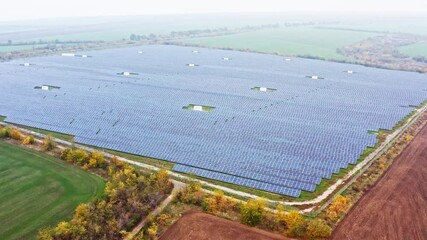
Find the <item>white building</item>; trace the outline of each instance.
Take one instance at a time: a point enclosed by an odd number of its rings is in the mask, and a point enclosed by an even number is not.
[[[24,63],[23,66],[30,66],[32,64],[28,63]]]
[[[67,57],[75,57],[75,54],[71,53],[62,53],[62,56]]]
[[[123,72],[123,75],[126,76],[130,76],[132,74],[129,72]]]
[[[315,76],[311,76],[312,79],[317,79],[315,80],[319,79],[319,76],[313,75]]]
[[[45,85],[43,85],[42,87],[41,85],[41,90],[48,91],[49,89],[49,87]]]
[[[195,105],[197,106],[193,106],[193,110],[198,111],[203,111],[203,106],[201,106]]]
[[[265,87],[260,87],[260,91],[265,92],[267,92],[268,89]]]
[[[195,67],[196,65],[192,63],[188,64],[186,64],[190,67]]]
[[[224,61],[228,61],[231,60],[227,57],[224,57],[223,59]]]

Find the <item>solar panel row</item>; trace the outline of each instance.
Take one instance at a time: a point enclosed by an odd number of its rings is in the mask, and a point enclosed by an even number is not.
[[[91,58],[65,58],[56,56],[27,59],[32,65],[24,67],[17,61],[0,64],[0,115],[6,115],[9,122],[75,135],[76,142],[177,162],[173,170],[184,172],[192,171],[201,176],[292,196],[298,196],[302,190],[313,191],[322,178],[328,178],[357,160],[367,146],[374,146],[377,141],[375,134],[369,134],[368,130],[390,129],[413,110],[410,105],[418,105],[427,98],[425,89],[426,77],[420,74],[369,68],[361,66],[302,59],[286,61],[277,56],[217,50],[197,49],[200,54],[194,54],[190,48],[171,46],[148,46],[141,48],[114,49],[90,52]],[[205,112],[182,110],[189,104],[216,107],[213,111]],[[51,91],[36,90],[32,87],[44,85],[61,86]],[[277,89],[273,92],[252,91],[254,85]],[[305,78],[316,74],[325,78],[320,80]],[[198,64],[198,68],[188,68],[185,64],[191,62]],[[132,72],[140,75],[117,75],[118,72]],[[233,61],[223,61],[224,56],[229,57]],[[348,74],[346,69],[351,69],[356,73]]]

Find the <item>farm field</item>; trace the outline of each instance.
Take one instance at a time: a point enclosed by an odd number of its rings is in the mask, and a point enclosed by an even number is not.
[[[97,196],[103,193],[104,185],[104,181],[99,177],[84,171],[47,155],[13,145],[0,140],[0,235],[2,240],[13,239],[34,239],[39,228],[56,225],[60,220],[66,220],[71,217],[78,204],[91,201]]]
[[[33,65],[23,66],[21,61],[13,61],[2,64],[2,74],[8,78],[0,87],[5,94],[0,95],[0,115],[7,116],[6,122],[72,135],[77,143],[165,160],[174,164],[172,169],[179,172],[196,174],[201,177],[298,198],[302,191],[314,192],[321,182],[356,162],[366,148],[374,146],[378,139],[371,132],[380,129],[391,129],[417,106],[426,100],[425,75],[371,68],[361,66],[295,58],[286,61],[283,57],[254,53],[159,45],[114,49],[81,53],[87,57],[65,57],[60,55],[27,59]],[[203,110],[203,106],[212,106],[211,111],[197,111],[196,106]],[[182,109],[190,105],[195,106],[193,110]],[[260,89],[277,89],[270,92]],[[29,107],[30,102],[39,103]],[[49,85],[58,87],[49,90]]]
[[[274,234],[260,229],[249,227],[240,223],[224,219],[219,217],[204,213],[194,212],[186,213],[161,236],[160,240],[215,240],[219,239],[224,240],[237,240],[260,239],[283,240],[289,239],[278,234]]]
[[[305,56],[309,56],[333,60],[344,60],[346,57],[337,53],[337,49],[376,35],[372,33],[349,31],[323,29],[312,27],[283,27],[278,29],[263,30],[245,33],[222,36],[200,38],[196,38],[181,40],[178,41],[189,44],[195,44],[203,46],[221,48],[244,49],[266,53],[277,53],[286,55]]]
[[[426,239],[427,233],[427,211],[427,184],[427,127],[424,127],[416,137],[402,153],[396,159],[391,167],[374,187],[361,198],[333,233],[333,239],[339,240],[346,239],[387,239],[391,240],[408,239]]]
[[[46,47],[46,45],[34,45],[36,46],[30,45],[24,45],[20,46],[0,46],[0,54],[13,51],[31,50],[31,49],[39,47]]]
[[[413,57],[427,57],[427,42],[423,42],[425,43],[418,43],[406,46],[400,47],[399,50],[402,53],[408,56]]]

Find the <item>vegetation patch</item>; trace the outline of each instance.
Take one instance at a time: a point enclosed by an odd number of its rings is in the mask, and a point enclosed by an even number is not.
[[[69,218],[78,204],[90,201],[101,195],[103,191],[105,184],[102,178],[84,171],[73,166],[60,161],[48,155],[0,141],[0,235],[2,239],[34,239],[39,228],[54,225],[60,221]]]

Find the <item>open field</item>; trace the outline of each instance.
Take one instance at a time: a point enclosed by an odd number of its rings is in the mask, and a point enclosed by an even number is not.
[[[1,239],[34,239],[39,228],[54,225],[62,220],[66,220],[71,216],[78,204],[90,201],[103,192],[104,186],[104,181],[99,177],[84,171],[47,155],[13,145],[0,141],[0,233]]]
[[[43,44],[39,45],[29,45],[11,46],[0,46],[0,54],[7,52],[18,51],[26,50],[30,50],[34,48],[46,47],[46,44]]]
[[[219,239],[224,240],[240,240],[259,239],[282,240],[289,239],[280,235],[271,233],[266,231],[255,228],[252,228],[242,224],[204,213],[195,212],[191,212],[184,215],[161,236],[160,240],[215,240]]]
[[[427,42],[423,42],[425,43],[418,43],[401,47],[400,49],[399,47],[399,51],[404,54],[411,57],[427,57]]]
[[[367,193],[358,202],[334,232],[333,239],[341,240],[352,239],[426,239],[427,235],[427,199],[427,127],[424,127],[416,137],[398,157],[391,167],[377,184]]]
[[[203,46],[224,48],[241,49],[246,49],[266,53],[276,53],[288,55],[309,56],[335,60],[345,60],[344,56],[337,53],[337,49],[376,35],[375,33],[323,29],[312,27],[284,27],[276,29],[263,30],[245,33],[222,36],[199,38],[180,40],[178,41],[190,44],[195,44]]]

